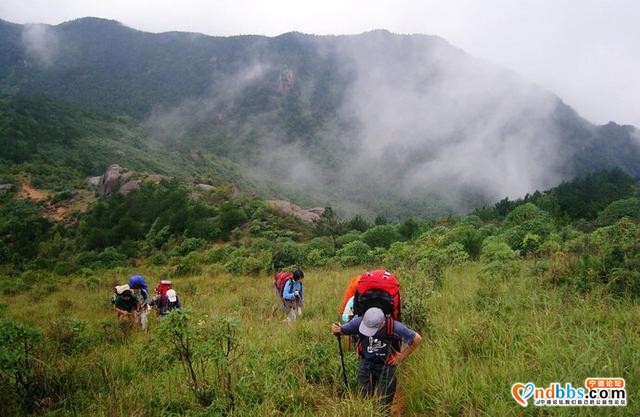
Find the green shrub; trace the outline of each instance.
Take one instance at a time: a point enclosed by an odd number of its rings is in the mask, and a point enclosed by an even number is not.
[[[626,217],[634,221],[640,221],[640,198],[633,197],[631,198],[615,201],[610,204],[601,212],[596,221],[596,224],[603,226],[610,225],[625,217]]]
[[[312,267],[318,267],[325,266],[329,262],[329,258],[324,256],[323,251],[319,249],[312,249],[307,252],[306,260],[305,258],[305,264]]]
[[[456,225],[449,230],[446,235],[446,241],[450,243],[460,243],[471,259],[476,259],[479,257],[484,236],[480,232],[478,227],[473,220],[474,216],[469,216],[468,223],[464,223],[462,222]]]
[[[279,270],[293,266],[298,266],[302,264],[306,257],[305,249],[303,246],[289,240],[283,241],[281,240],[274,243],[273,248],[273,267],[277,270]]]
[[[504,242],[494,237],[486,239],[482,246],[481,259],[483,262],[481,273],[492,276],[498,276],[504,278],[508,278],[517,274],[519,269],[517,262],[519,255],[517,251],[512,250],[510,246]]]
[[[459,265],[469,261],[469,256],[460,243],[454,242],[443,248],[431,247],[423,249],[416,254],[417,262],[417,269],[420,273],[432,278],[438,285],[441,281],[445,267]]]
[[[193,252],[199,250],[205,246],[207,242],[203,239],[197,238],[186,238],[172,251],[175,255],[179,256],[183,256]]]
[[[235,274],[254,274],[259,272],[265,269],[265,265],[262,261],[251,256],[250,257],[240,256],[231,256],[228,262],[224,264],[224,268],[227,272]]]
[[[382,264],[384,261],[386,254],[386,250],[381,247],[377,247],[371,250],[370,250],[368,254],[369,262],[376,264]]]
[[[513,249],[521,251],[523,253],[528,253],[536,250],[539,245],[545,240],[554,229],[553,223],[551,217],[547,213],[531,203],[526,203],[515,208],[505,219],[504,225],[505,229],[504,233],[504,239]],[[533,244],[531,236],[537,235]],[[527,234],[531,235],[525,242]]]
[[[176,266],[175,274],[178,276],[190,275],[194,275],[198,273],[202,270],[203,258],[202,253],[193,251],[189,253],[189,254],[180,258]]]
[[[336,238],[336,246],[339,248],[343,247],[349,243],[357,240],[361,240],[361,233],[357,231],[352,230]]]
[[[366,243],[369,247],[374,248],[381,247],[387,250],[392,243],[403,240],[403,236],[398,231],[396,227],[392,225],[379,225],[371,228],[362,234],[362,241]]]
[[[392,270],[396,270],[402,267],[409,268],[415,264],[415,245],[403,242],[394,242],[386,252],[384,259],[384,263],[386,267]]]
[[[18,294],[22,292],[26,291],[31,288],[31,285],[27,284],[23,278],[17,277],[11,277],[5,276],[0,279],[0,288],[3,294],[9,296]]]
[[[59,352],[66,354],[76,353],[85,349],[90,345],[90,338],[86,331],[88,322],[71,317],[62,317],[53,321],[49,330],[50,337]]]
[[[347,244],[336,252],[336,256],[342,266],[352,266],[367,264],[370,260],[369,256],[370,248],[367,244],[359,240],[357,240]]]
[[[62,276],[71,275],[79,270],[79,266],[73,262],[69,261],[58,261],[53,269],[54,274]]]
[[[97,256],[96,261],[97,263],[106,268],[112,268],[118,266],[124,266],[127,262],[127,256],[121,253],[113,247],[109,247],[105,249]],[[85,266],[90,266],[89,264]]]
[[[211,249],[205,252],[204,261],[207,263],[223,263],[227,261],[230,254],[231,254],[237,249],[229,244],[225,244],[219,248],[215,249]]]

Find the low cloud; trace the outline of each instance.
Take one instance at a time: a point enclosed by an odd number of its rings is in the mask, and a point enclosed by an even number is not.
[[[24,24],[22,34],[22,42],[28,56],[40,65],[47,67],[53,65],[58,55],[60,46],[59,40],[55,32],[50,26],[42,24]]]
[[[467,210],[468,193],[484,196],[487,202],[506,196],[517,197],[536,189],[552,186],[562,179],[562,158],[559,139],[554,131],[552,116],[558,102],[556,97],[519,79],[516,75],[490,66],[465,54],[438,38],[390,36],[382,31],[366,34],[366,42],[357,42],[341,51],[345,64],[353,68],[357,77],[349,90],[342,113],[353,115],[359,128],[356,137],[359,148],[350,171],[354,174],[368,169],[382,181],[391,180],[399,194],[408,197],[421,193],[435,194],[454,210]]]
[[[234,149],[234,141],[244,142],[239,149],[254,152],[234,154],[232,158],[248,167],[248,171],[259,178],[270,178],[285,195],[313,195],[317,203],[338,206],[349,212],[372,213],[380,208],[371,206],[371,201],[396,200],[395,206],[417,200],[438,200],[432,205],[463,213],[481,203],[490,203],[506,196],[516,197],[555,185],[565,177],[563,149],[552,118],[559,102],[556,96],[523,81],[514,74],[469,56],[439,38],[423,36],[399,36],[380,31],[318,43],[317,57],[335,60],[337,74],[331,76],[346,82],[334,117],[324,121],[324,125],[305,137],[292,137],[287,128],[287,113],[269,106],[281,99],[278,83],[285,71],[297,83],[303,102],[313,96],[316,80],[302,80],[295,67],[254,57],[246,67],[235,74],[213,80],[208,97],[189,100],[172,109],[156,110],[147,122],[155,138],[167,141],[181,141],[186,134],[208,136],[212,127],[222,129],[230,135],[217,149]],[[252,99],[257,90],[270,98],[258,107]]]

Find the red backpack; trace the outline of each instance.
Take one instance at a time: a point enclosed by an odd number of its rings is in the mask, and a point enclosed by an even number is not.
[[[282,298],[283,292],[285,285],[288,280],[293,279],[293,274],[290,272],[282,271],[274,274],[274,280],[273,284],[277,294]]]
[[[170,289],[172,289],[172,282],[168,280],[161,280],[158,285],[155,289],[156,293],[160,294],[161,299],[165,299],[166,297],[166,292]]]
[[[399,352],[401,348],[401,340],[394,336],[394,320],[400,321],[401,317],[401,304],[399,286],[398,280],[395,275],[385,270],[376,270],[366,272],[360,276],[354,297],[354,313],[362,318],[368,308],[376,307],[380,308],[385,314],[387,318],[386,323],[386,332],[391,342],[392,351]],[[361,337],[358,343],[358,353],[362,356],[363,342]]]
[[[354,311],[356,315],[362,317],[367,309],[374,307],[380,308],[387,316],[399,321],[401,320],[401,301],[398,281],[395,275],[385,270],[375,270],[366,272],[360,276],[356,289],[354,299]]]

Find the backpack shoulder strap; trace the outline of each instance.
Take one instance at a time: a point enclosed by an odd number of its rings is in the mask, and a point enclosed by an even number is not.
[[[392,316],[388,315],[387,314],[386,321],[386,330],[388,337],[392,338],[394,337],[394,333],[395,321]]]

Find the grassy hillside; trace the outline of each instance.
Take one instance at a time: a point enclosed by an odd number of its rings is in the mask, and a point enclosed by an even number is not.
[[[429,324],[422,331],[425,341],[418,351],[401,366],[399,397],[394,409],[407,416],[551,415],[636,415],[640,410],[636,402],[639,359],[635,352],[640,339],[636,317],[640,312],[637,302],[615,299],[598,290],[584,295],[551,287],[528,272],[530,263],[522,262],[523,272],[503,280],[482,276],[479,263],[451,269],[444,276],[441,287],[425,300],[423,313]],[[227,405],[220,399],[207,409],[197,403],[189,388],[186,372],[167,350],[168,340],[157,339],[161,332],[155,319],[148,335],[119,326],[109,305],[109,286],[126,280],[131,273],[143,273],[153,282],[168,275],[167,269],[144,266],[106,271],[87,277],[71,277],[49,285],[39,284],[23,294],[6,297],[2,316],[42,328],[45,342],[35,349],[46,361],[35,367],[37,386],[47,394],[35,407],[42,411],[57,410],[55,415],[217,415]],[[354,393],[356,358],[352,351],[345,354],[351,388],[346,393],[343,388],[337,344],[328,327],[337,317],[336,310],[349,277],[361,272],[364,267],[308,270],[305,276],[306,303],[303,319],[290,326],[284,323],[267,276],[232,276],[208,266],[203,273],[173,280],[185,305],[194,311],[194,326],[219,325],[225,316],[237,323],[237,359],[231,365],[234,410],[228,415],[381,416],[372,402],[358,398]],[[517,381],[531,381],[541,387],[558,380],[579,387],[587,376],[618,376],[626,379],[630,401],[626,408],[573,408],[523,409],[510,396],[510,386]],[[417,277],[401,276],[405,296],[408,283]],[[208,377],[217,382],[213,368]]]
[[[633,415],[640,411],[636,403],[639,359],[635,349],[640,340],[637,320],[640,291],[640,227],[632,209],[638,205],[633,186],[622,196],[605,192],[590,205],[603,208],[597,217],[565,219],[575,211],[547,213],[530,201],[515,203],[505,215],[483,223],[479,217],[445,218],[433,223],[410,221],[393,225],[378,217],[375,226],[362,217],[344,221],[326,214],[314,231],[287,217],[267,210],[258,199],[224,200],[224,193],[188,202],[185,189],[176,182],[163,182],[122,197],[100,200],[78,225],[52,226],[41,222],[36,207],[22,207],[17,215],[14,198],[2,208],[12,215],[0,223],[3,238],[0,317],[1,394],[8,414],[50,413],[54,415],[233,415],[382,416],[374,401],[360,399],[355,392],[356,355],[347,354],[350,389],[343,388],[337,344],[329,329],[346,284],[352,276],[370,268],[386,267],[396,272],[402,284],[404,322],[425,336],[422,347],[401,367],[399,395],[394,407],[396,415],[474,416],[491,415]],[[557,382],[580,386],[587,377],[625,377],[629,402],[626,408],[522,408],[509,395],[514,382],[532,382],[541,387]],[[172,278],[186,309],[162,323],[152,319],[149,335],[116,320],[109,301],[112,287],[135,273],[144,273],[152,287],[159,279]],[[271,288],[271,271],[299,264],[306,270],[304,318],[288,327]],[[605,187],[608,172],[571,182],[544,194],[548,201],[562,201],[591,182],[607,189],[619,187],[616,181]],[[174,349],[177,336],[189,338],[195,365],[193,378]],[[219,233],[225,230],[224,243],[202,233]],[[192,221],[203,221],[208,228],[188,226]],[[622,198],[605,205],[608,197]],[[210,217],[189,217],[196,212]]]
[[[118,117],[97,113],[57,100],[45,97],[32,97],[0,95],[0,144],[4,152],[0,156],[0,175],[19,177],[24,180],[29,180],[33,186],[53,191],[71,190],[84,187],[85,177],[101,175],[109,165],[116,164],[143,173],[167,175],[183,178],[198,176],[205,181],[210,177],[227,180],[235,179],[239,186],[251,187],[246,178],[238,177],[238,167],[229,161],[193,147],[176,145],[170,148],[150,141],[146,130],[127,117]]]

